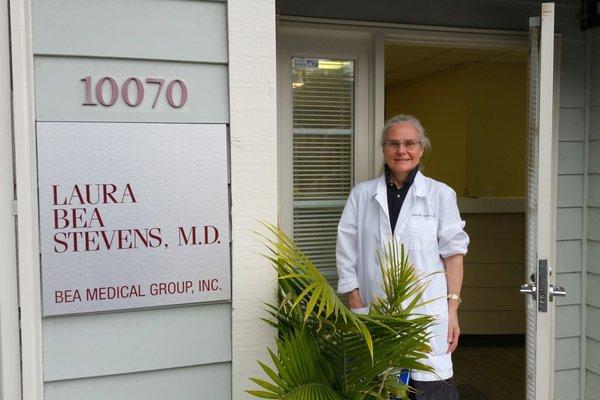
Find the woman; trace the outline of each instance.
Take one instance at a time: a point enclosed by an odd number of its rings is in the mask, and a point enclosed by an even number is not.
[[[419,120],[409,115],[399,115],[392,118],[385,124],[382,134],[382,144],[385,163],[385,174],[379,178],[356,185],[352,190],[346,203],[338,228],[336,256],[339,281],[338,292],[347,293],[350,307],[357,312],[366,312],[373,299],[381,294],[381,275],[376,255],[378,251],[393,234],[397,241],[407,248],[410,262],[424,274],[445,271],[431,275],[423,300],[435,300],[421,307],[420,312],[435,316],[437,322],[432,329],[431,347],[432,351],[425,363],[433,367],[436,374],[414,371],[409,384],[419,392],[410,398],[421,400],[447,400],[458,399],[458,394],[454,385],[451,355],[457,346],[460,333],[457,311],[461,300],[460,295],[463,273],[463,257],[467,250],[469,239],[463,229],[465,224],[460,218],[455,193],[449,186],[424,176],[419,170],[420,160],[430,143]]]

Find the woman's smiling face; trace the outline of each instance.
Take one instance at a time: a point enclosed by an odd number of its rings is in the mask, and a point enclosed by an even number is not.
[[[397,179],[403,179],[418,165],[423,154],[423,148],[420,142],[418,131],[409,123],[403,122],[394,125],[387,131],[385,143],[383,147],[384,157],[385,162]],[[412,142],[417,144],[411,149],[407,149],[407,145]],[[400,142],[403,145],[399,146]]]

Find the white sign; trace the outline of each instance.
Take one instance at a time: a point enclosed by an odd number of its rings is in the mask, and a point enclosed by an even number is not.
[[[225,300],[230,298],[229,221],[226,128],[224,124],[73,123],[39,122],[37,126],[41,258],[44,316],[53,315]]]

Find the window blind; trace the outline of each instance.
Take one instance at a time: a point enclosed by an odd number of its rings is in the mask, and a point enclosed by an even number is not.
[[[292,62],[293,86],[293,233],[296,243],[316,264],[332,284],[336,284],[335,251],[337,227],[341,213],[353,181],[354,79],[354,62],[350,60],[316,59],[293,57]]]

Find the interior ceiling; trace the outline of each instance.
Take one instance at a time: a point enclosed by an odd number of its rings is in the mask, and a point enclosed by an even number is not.
[[[465,64],[470,63],[511,63],[525,64],[527,60],[528,50],[482,49],[455,48],[415,45],[408,45],[388,43],[385,49],[385,74],[386,86],[394,85]]]

